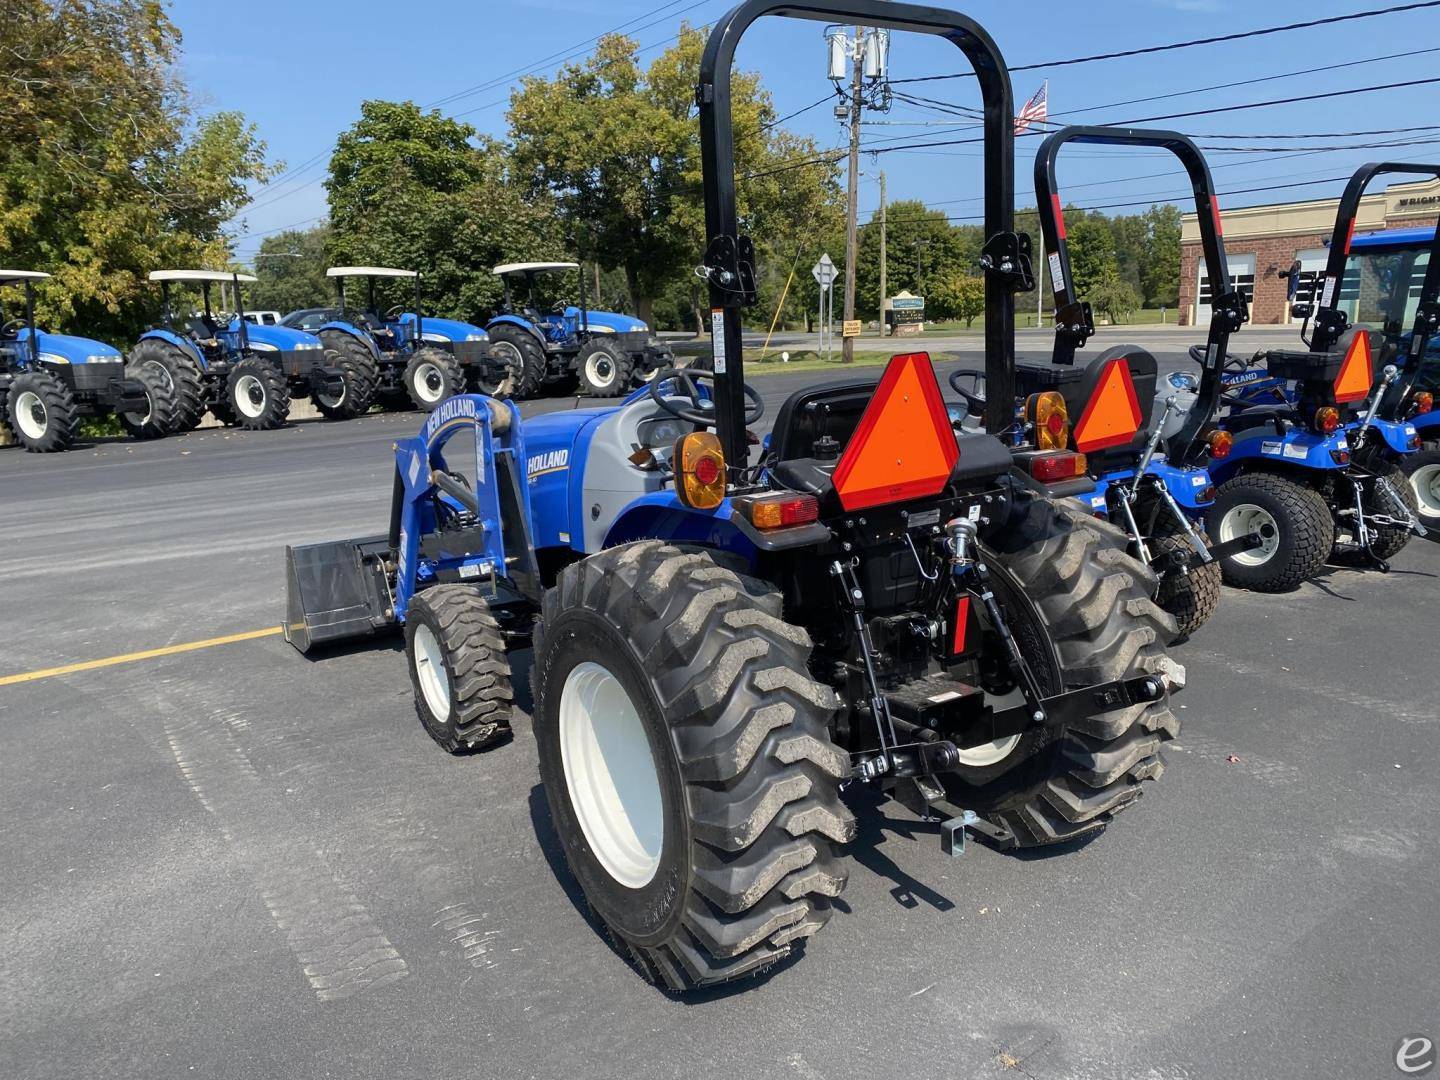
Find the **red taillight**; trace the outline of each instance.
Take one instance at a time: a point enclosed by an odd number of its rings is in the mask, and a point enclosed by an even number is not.
[[[1209,452],[1212,459],[1220,460],[1229,456],[1234,444],[1234,437],[1229,431],[1217,430],[1210,433],[1208,440]]]
[[[1412,398],[1415,414],[1418,415],[1428,414],[1433,409],[1433,393],[1426,391],[1413,393]]]
[[[812,495],[788,492],[737,498],[734,505],[757,529],[768,530],[806,524],[816,521],[818,517],[818,500]]]
[[[719,478],[719,465],[715,458],[707,456],[698,459],[695,464],[693,472],[694,478],[704,485],[714,484]]]
[[[1344,466],[1350,464],[1350,453],[1348,449],[1342,450],[1332,450],[1330,453],[1332,460],[1336,465]]]
[[[1422,444],[1421,436],[1417,433],[1410,436],[1407,440],[1407,449],[1414,451],[1419,450]]]
[[[1036,479],[1044,483],[1049,483],[1081,476],[1085,474],[1088,460],[1084,454],[1069,452],[1053,452],[1034,455],[1026,460],[1030,474]]]
[[[1203,503],[1210,503],[1215,500],[1217,493],[1216,488],[1212,485],[1207,485],[1198,493],[1197,501]]]
[[[1045,422],[1045,426],[1048,432],[1053,436],[1058,438],[1064,434],[1066,425],[1065,419],[1063,415],[1057,412],[1052,412],[1048,416]]]

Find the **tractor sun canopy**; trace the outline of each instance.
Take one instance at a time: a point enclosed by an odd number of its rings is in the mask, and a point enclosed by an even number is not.
[[[0,285],[28,281],[47,279],[52,276],[45,272],[18,270],[0,269]]]
[[[231,283],[237,281],[243,283],[253,283],[258,280],[254,275],[224,271],[177,269],[152,271],[148,275],[148,281],[159,282]]]
[[[579,269],[579,264],[572,262],[520,262],[497,265],[493,268],[492,273],[497,276],[503,276],[514,273],[529,273],[562,272]]]
[[[1167,130],[1070,126],[1050,134],[1038,149],[1034,170],[1037,205],[1047,256],[1047,271],[1054,297],[1056,332],[1052,359],[1056,364],[1073,365],[1075,353],[1095,330],[1089,306],[1076,291],[1063,215],[1063,201],[1057,184],[1056,161],[1063,146],[1071,143],[1168,149],[1179,159],[1191,183],[1205,263],[1213,295],[1204,364],[1196,405],[1173,442],[1177,459],[1183,459],[1197,447],[1197,436],[1213,415],[1222,389],[1220,377],[1230,338],[1249,319],[1245,297],[1232,283],[1225,254],[1221,214],[1210,169],[1200,149],[1184,134]],[[1143,416],[1126,365],[1112,360],[1100,381],[1076,428],[1077,439],[1095,440],[1094,449],[1123,444],[1136,432],[1138,424],[1122,435],[1132,416]]]
[[[326,277],[378,277],[401,278],[415,278],[419,276],[417,271],[384,267],[360,266],[329,267],[326,272]]]
[[[756,302],[754,244],[740,233],[737,206],[731,81],[734,56],[744,34],[756,20],[766,15],[934,35],[950,41],[964,54],[974,69],[984,109],[983,138],[985,265],[985,335],[988,387],[987,428],[999,432],[1013,422],[1008,403],[1014,388],[1014,291],[1029,287],[1028,248],[1014,233],[1014,110],[1012,89],[1005,61],[990,35],[975,21],[958,13],[915,4],[872,0],[746,0],[714,22],[701,61],[696,97],[700,120],[707,244],[704,265],[709,287],[716,387],[716,427],[727,461],[741,463],[747,460],[741,309]]]

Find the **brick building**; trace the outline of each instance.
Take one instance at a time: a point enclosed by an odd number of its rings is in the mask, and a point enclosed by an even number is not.
[[[1288,282],[1278,275],[1299,258],[1302,274],[1297,300],[1310,300],[1314,282],[1324,266],[1338,202],[1337,198],[1232,209],[1222,208],[1229,273],[1250,302],[1252,324],[1292,323],[1286,302]],[[1384,189],[1376,187],[1362,200],[1356,232],[1434,225],[1440,212],[1440,181],[1396,183]],[[1209,286],[1202,264],[1200,238],[1195,213],[1187,213],[1182,222],[1179,318],[1183,326],[1208,324]]]

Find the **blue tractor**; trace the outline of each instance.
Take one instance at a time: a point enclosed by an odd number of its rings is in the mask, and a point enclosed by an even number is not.
[[[81,417],[116,415],[127,432],[141,439],[164,435],[174,401],[165,381],[152,372],[126,368],[124,355],[108,344],[85,338],[49,333],[36,325],[34,284],[51,276],[39,271],[0,270],[0,286],[17,285],[24,288],[25,301],[20,317],[9,317],[0,303],[0,414],[26,450],[38,453],[65,451],[76,442]]]
[[[430,412],[443,400],[470,387],[488,393],[504,394],[509,390],[504,370],[491,361],[488,335],[482,328],[467,323],[421,315],[419,275],[416,271],[384,267],[344,266],[328,268],[327,275],[337,281],[339,307],[304,309],[287,314],[281,324],[312,332],[364,377],[366,388],[363,403],[366,410],[376,398],[394,401],[405,395],[417,410]],[[397,304],[381,312],[376,292],[377,280],[410,280],[415,291],[412,312]],[[353,305],[344,284],[348,278],[364,278],[366,287],[364,307]]]
[[[212,286],[230,286],[236,312],[243,311],[242,284],[257,280],[252,276],[231,271],[177,269],[152,271],[148,278],[162,287],[161,323],[143,333],[129,355],[131,369],[153,373],[166,383],[175,400],[168,431],[182,432],[194,429],[208,411],[221,421],[250,431],[280,428],[287,420],[292,397],[309,395],[326,418],[339,419],[354,415],[349,403],[358,391],[355,372],[313,335],[276,325],[257,325],[238,315],[218,314],[212,303]],[[199,287],[203,307],[186,317],[176,310],[174,288],[187,285]]]
[[[512,396],[523,399],[537,395],[547,386],[568,391],[577,387],[591,398],[622,397],[638,384],[648,381],[656,371],[675,365],[673,351],[653,335],[645,322],[630,315],[589,309],[586,301],[584,275],[580,273],[579,304],[545,298],[537,279],[542,275],[578,271],[578,264],[570,262],[507,263],[493,268],[504,284],[500,312],[486,324],[496,351],[502,355],[513,376]]]
[[[753,975],[798,952],[827,922],[848,875],[838,851],[856,832],[840,786],[866,785],[935,820],[946,851],[959,855],[971,826],[998,846],[1033,847],[1098,833],[1164,770],[1158,751],[1180,728],[1168,702],[1184,673],[1164,652],[1176,623],[1153,602],[1154,573],[1124,551],[1125,538],[1072,501],[1052,499],[1040,478],[1078,456],[1067,450],[1015,452],[992,433],[956,432],[927,355],[897,355],[879,377],[798,388],[778,407],[768,448],[751,434],[766,409],[743,377],[741,312],[756,301],[754,244],[738,230],[728,72],[744,29],[778,0],[748,0],[716,22],[701,62],[699,93],[709,244],[703,258],[713,312],[715,371],[666,370],[618,403],[522,419],[516,403],[470,394],[443,401],[416,436],[394,444],[390,528],[378,536],[288,549],[286,635],[303,652],[358,635],[400,627],[417,713],[427,733],[448,750],[496,745],[510,736],[511,650],[528,647],[540,772],[559,842],[591,910],[643,976],[679,991]],[[1014,295],[1030,278],[1028,239],[1013,232],[1013,101],[1005,62],[980,26],[961,14],[881,0],[833,0],[783,8],[781,15],[927,31],[958,44],[972,60],[985,104],[986,337],[992,432],[1009,427],[1014,369]]]

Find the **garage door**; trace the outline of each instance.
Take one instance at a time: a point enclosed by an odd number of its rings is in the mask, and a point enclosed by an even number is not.
[[[1254,283],[1256,258],[1254,254],[1247,255],[1232,255],[1227,257],[1228,271],[1235,287],[1242,292],[1248,305],[1253,302]],[[1202,260],[1198,278],[1196,326],[1208,326],[1211,315],[1210,309],[1211,297],[1208,274]]]

